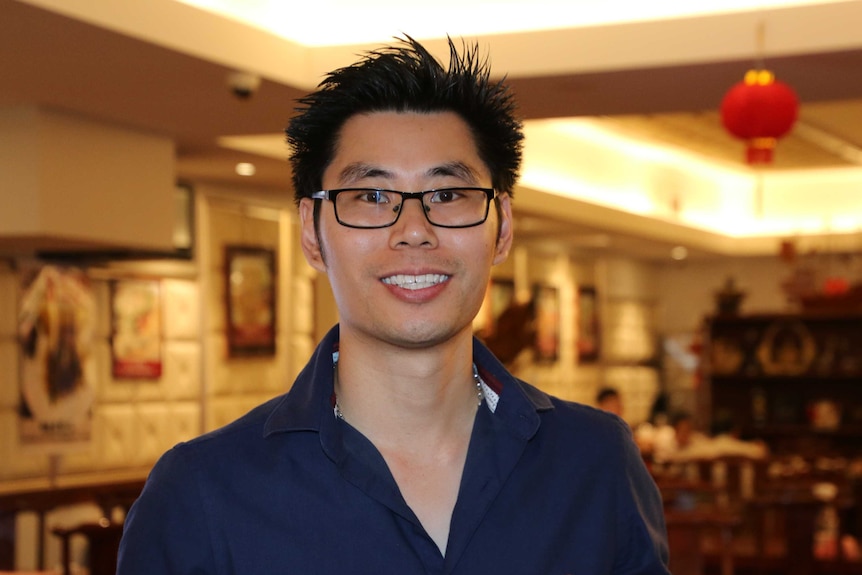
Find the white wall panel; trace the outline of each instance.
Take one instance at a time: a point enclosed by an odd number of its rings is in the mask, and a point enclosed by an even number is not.
[[[209,332],[205,339],[205,345],[207,350],[205,371],[207,380],[207,395],[211,396],[216,395],[216,396],[225,395],[231,393],[232,388],[231,373],[226,364],[227,359],[226,348],[226,339],[223,333]]]
[[[95,412],[93,434],[96,443],[98,464],[103,469],[125,467],[130,467],[133,463],[133,449],[136,419],[133,405],[123,404],[116,405],[103,405]]]
[[[17,413],[11,410],[2,410],[0,414],[0,479],[8,479],[39,476],[47,473],[48,467],[48,458],[45,453],[35,448],[28,448],[19,444],[17,423],[18,423]]]
[[[623,416],[631,425],[636,425],[649,419],[650,411],[659,388],[658,374],[655,369],[639,366],[612,366],[607,368],[605,373],[606,383],[619,391],[623,406]]]
[[[210,333],[215,332],[224,332],[226,321],[226,299],[225,280],[220,269],[210,277],[211,282],[210,289],[203,299],[203,311],[206,315],[206,328]]]
[[[18,280],[16,275],[11,272],[4,271],[0,271],[0,337],[7,336],[12,336],[16,333],[17,321],[17,306]]]
[[[163,297],[163,336],[166,340],[185,339],[193,340],[199,337],[200,331],[200,304],[199,291],[195,282],[179,280],[163,280],[161,284]]]
[[[168,341],[164,345],[162,384],[164,396],[169,399],[193,399],[200,396],[201,390],[201,355],[200,346],[197,342],[185,341]]]
[[[190,401],[171,403],[166,406],[167,412],[168,434],[170,447],[179,442],[188,440],[199,435],[202,431],[201,424],[201,411],[199,403]]]
[[[169,384],[163,373],[162,377],[151,379],[112,379],[111,385],[116,388],[127,387],[134,403],[160,401],[165,400]],[[164,345],[162,345],[162,353],[164,359]]]
[[[266,370],[264,379],[261,380],[255,391],[258,391],[265,395],[273,396],[282,393],[290,388],[293,378],[289,376],[288,370],[289,360],[289,351],[285,351],[287,343],[287,338],[280,335],[276,337],[276,344],[278,352],[276,356],[272,358],[269,366]]]
[[[98,468],[98,454],[96,440],[94,439],[88,444],[86,444],[64,453],[60,459],[59,474],[87,472]]]
[[[236,397],[216,397],[211,399],[208,414],[208,420],[206,426],[206,430],[212,430],[223,426],[237,419],[248,411],[245,404]]]
[[[0,339],[0,410],[5,409],[13,409],[18,406],[19,396],[18,373],[18,358],[19,348],[15,339]]]
[[[309,335],[294,335],[290,340],[290,348],[287,353],[288,357],[288,368],[287,379],[285,383],[286,386],[291,386],[293,381],[303,368],[310,358],[316,346],[316,342]]]
[[[173,441],[169,435],[170,429],[168,422],[169,415],[165,406],[161,404],[141,404],[135,406],[135,416],[134,427],[132,431],[132,444],[128,446],[131,452],[132,464],[138,466],[150,465],[156,461],[160,455],[172,445]]]
[[[293,323],[292,327],[295,333],[310,334],[314,332],[314,305],[313,292],[314,286],[307,278],[301,277],[297,277],[292,282],[292,302],[286,302],[290,307],[293,319]]]

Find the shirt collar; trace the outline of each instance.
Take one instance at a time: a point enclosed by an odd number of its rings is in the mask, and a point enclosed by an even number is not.
[[[323,338],[307,364],[297,377],[292,387],[275,406],[264,427],[264,437],[281,432],[304,431],[318,431],[336,425],[332,407],[334,373],[333,362],[333,353],[338,352],[339,326],[335,325]],[[535,434],[539,426],[538,413],[552,408],[551,400],[546,394],[514,377],[478,339],[473,339],[473,356],[486,393],[486,407],[494,403],[494,415],[500,417],[516,435],[527,438]]]

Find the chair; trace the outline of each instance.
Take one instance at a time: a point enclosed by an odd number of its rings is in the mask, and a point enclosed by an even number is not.
[[[662,493],[670,554],[670,569],[676,575],[701,575],[706,571],[709,551],[715,548],[720,575],[730,575],[734,573],[733,555],[730,551],[733,529],[739,524],[741,519],[737,511],[718,503],[719,490],[711,483],[684,475],[656,476],[656,483]]]
[[[71,528],[54,528],[53,533],[61,539],[61,558],[63,569],[63,575],[71,575],[70,538],[76,535],[81,535],[85,537],[88,543],[89,575],[116,575],[118,550],[124,526],[104,519],[97,523],[87,523]]]

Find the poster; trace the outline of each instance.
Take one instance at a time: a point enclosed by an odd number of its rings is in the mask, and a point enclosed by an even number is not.
[[[155,280],[123,280],[112,283],[111,297],[112,329],[111,345],[112,353],[112,374],[115,379],[160,379],[162,372],[161,343],[161,308],[159,282]]]
[[[96,322],[96,303],[89,281],[82,271],[72,268],[46,266],[27,270],[22,275],[22,289],[17,324],[21,355],[19,379],[20,383],[19,436],[22,445],[47,447],[51,451],[90,441],[92,408],[94,397],[95,358],[93,352],[93,341]]]

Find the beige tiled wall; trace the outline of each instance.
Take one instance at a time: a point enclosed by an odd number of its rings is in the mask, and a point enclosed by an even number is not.
[[[227,424],[261,403],[288,390],[296,374],[311,354],[313,329],[312,273],[301,257],[295,240],[296,226],[293,206],[258,206],[253,211],[237,201],[214,195],[206,200],[202,210],[207,223],[207,237],[201,259],[204,276],[202,283],[205,293],[204,300],[204,429],[210,430]],[[241,245],[271,248],[277,251],[277,325],[276,354],[271,357],[228,358],[224,324],[225,312],[224,252],[227,245]]]
[[[522,354],[512,368],[517,375],[547,392],[565,399],[594,406],[597,392],[603,386],[614,387],[621,393],[624,406],[624,416],[633,426],[646,419],[659,388],[659,373],[655,367],[639,365],[655,356],[659,329],[656,322],[653,273],[649,266],[621,259],[608,260],[580,259],[570,255],[549,253],[519,245],[506,265],[494,270],[496,277],[514,279],[517,286],[528,287],[538,282],[557,288],[560,298],[560,340],[558,361],[547,363],[534,363],[529,352]],[[594,287],[597,291],[600,320],[601,349],[598,361],[580,363],[575,353],[576,345],[577,291],[582,286]]]
[[[165,326],[162,349],[163,373],[159,379],[133,380],[117,380],[111,374],[109,279],[93,279],[92,284],[99,316],[93,346],[94,365],[88,385],[95,391],[92,411],[92,438],[89,444],[62,452],[57,470],[60,475],[117,473],[137,470],[144,474],[160,454],[176,442],[197,434],[200,429],[200,345],[197,335],[199,296],[194,280],[161,280]],[[0,272],[0,282],[4,312],[0,321],[0,357],[3,367],[0,371],[0,423],[3,431],[0,439],[0,485],[29,480],[45,479],[49,471],[49,459],[44,450],[19,443],[17,425],[19,348],[14,334],[16,314],[4,309],[18,301],[18,275],[10,269]]]
[[[201,186],[196,189],[196,260],[187,264],[182,272],[161,274],[147,267],[146,277],[159,277],[162,308],[162,376],[156,380],[116,379],[112,376],[110,341],[110,282],[143,273],[143,264],[126,263],[120,267],[102,266],[89,271],[99,312],[93,352],[95,368],[89,382],[96,396],[92,414],[92,440],[80,449],[63,453],[56,468],[60,476],[109,477],[111,473],[145,475],[159,456],[176,443],[225,424],[272,397],[286,391],[310,355],[322,326],[315,325],[315,273],[305,262],[294,238],[297,230],[294,205],[262,202],[253,206],[235,191]],[[225,333],[224,247],[230,243],[270,247],[278,253],[277,336],[275,356],[235,359],[227,357]],[[18,441],[17,425],[19,348],[15,336],[20,277],[11,264],[0,263],[0,461],[0,490],[47,483],[49,456],[27,448]]]

